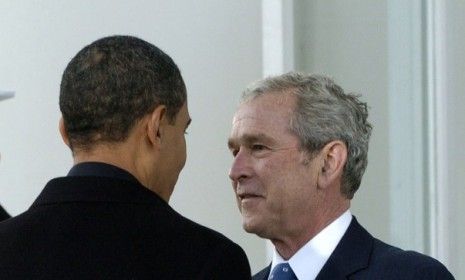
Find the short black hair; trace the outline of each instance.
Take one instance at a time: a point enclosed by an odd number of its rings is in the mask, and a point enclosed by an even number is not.
[[[85,47],[70,61],[65,70],[62,77],[59,102],[64,122],[65,130],[68,135],[71,148],[90,149],[95,143],[124,141],[135,123],[158,106],[164,104],[167,108],[167,116],[170,122],[174,122],[177,114],[187,98],[185,85],[178,67],[170,57],[157,47],[141,39],[131,36],[110,36],[98,40]]]

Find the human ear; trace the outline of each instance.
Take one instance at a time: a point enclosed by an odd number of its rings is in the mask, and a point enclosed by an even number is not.
[[[342,177],[343,172],[347,159],[347,146],[343,142],[339,140],[335,140],[330,142],[324,146],[320,154],[321,158],[321,166],[319,171],[318,186],[325,187],[331,185]]]
[[[150,114],[148,118],[147,127],[147,137],[149,141],[152,145],[159,145],[161,142],[164,135],[164,129],[166,121],[166,106],[162,105],[160,105],[155,108]]]
[[[71,148],[70,145],[68,133],[67,134],[66,130],[63,117],[60,117],[59,124],[59,131],[61,135],[63,141],[67,146]]]

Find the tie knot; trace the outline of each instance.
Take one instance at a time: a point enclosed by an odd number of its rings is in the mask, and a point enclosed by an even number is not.
[[[277,265],[276,265],[271,274],[269,278],[271,280],[297,280],[297,278],[292,269],[288,263],[281,263]]]

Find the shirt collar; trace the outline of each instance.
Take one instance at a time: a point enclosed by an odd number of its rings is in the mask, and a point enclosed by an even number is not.
[[[137,179],[131,174],[127,171],[116,166],[109,164],[101,162],[85,162],[74,165],[71,169],[68,174],[68,176],[86,176],[107,177],[121,179],[139,183]]]
[[[288,262],[298,279],[315,279],[334,250],[348,228],[352,219],[352,216],[349,209],[340,216],[316,235],[301,248],[287,261],[283,259],[275,249],[270,272],[278,263]]]

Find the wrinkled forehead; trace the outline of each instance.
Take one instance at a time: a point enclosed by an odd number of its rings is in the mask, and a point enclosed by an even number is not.
[[[239,137],[244,134],[277,135],[285,133],[289,133],[295,101],[294,99],[280,95],[272,95],[271,94],[257,97],[240,104],[233,118],[231,134],[232,137]]]

